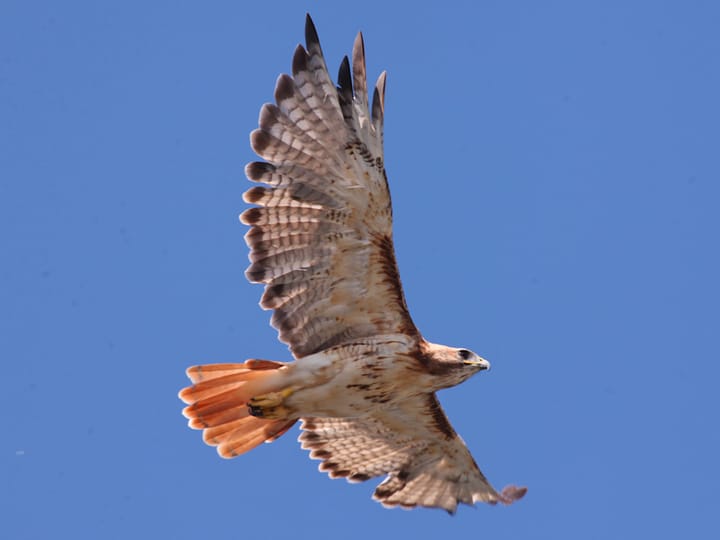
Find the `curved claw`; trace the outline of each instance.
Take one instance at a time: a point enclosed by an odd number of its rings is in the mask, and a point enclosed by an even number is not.
[[[287,387],[279,391],[262,394],[251,398],[248,402],[248,412],[253,416],[266,419],[276,419],[287,418],[291,410],[283,405],[285,399],[294,393],[294,387]]]

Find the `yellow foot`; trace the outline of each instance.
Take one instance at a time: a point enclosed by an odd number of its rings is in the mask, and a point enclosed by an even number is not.
[[[250,414],[256,417],[267,419],[278,419],[287,418],[291,412],[289,408],[285,407],[283,403],[285,399],[294,393],[294,387],[287,387],[279,391],[263,394],[253,397],[248,403],[248,407]]]

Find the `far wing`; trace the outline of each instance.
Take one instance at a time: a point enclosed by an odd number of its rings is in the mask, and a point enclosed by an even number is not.
[[[306,23],[306,49],[299,45],[293,58],[293,76],[280,75],[275,92],[277,105],[267,104],[261,109],[259,127],[251,136],[252,148],[268,162],[251,162],[246,169],[248,179],[270,185],[246,191],[245,200],[259,206],[243,212],[241,220],[252,227],[246,236],[252,263],[245,274],[250,281],[267,284],[260,306],[275,310],[271,322],[297,358],[350,340],[381,334],[402,333],[420,338],[409,314],[400,283],[392,239],[392,208],[383,162],[383,120],[384,72],[374,90],[371,111],[368,107],[364,51],[361,34],[354,43],[352,72],[346,56],[340,68],[338,89],[331,83],[314,26],[308,15]]]
[[[303,448],[311,450],[310,457],[323,460],[319,468],[334,478],[344,477],[351,481],[363,481],[373,477],[388,475],[376,489],[373,497],[386,506],[399,506],[410,508],[417,506],[442,508],[453,514],[459,503],[472,504],[479,502],[510,504],[524,495],[527,489],[508,485],[500,494],[493,488],[479,469],[463,441],[454,431],[434,394],[428,394],[405,401],[402,406],[380,411],[370,416],[359,418],[302,418],[303,432],[299,438]]]

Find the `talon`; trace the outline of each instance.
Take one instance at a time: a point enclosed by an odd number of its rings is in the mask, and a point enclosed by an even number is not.
[[[248,410],[251,415],[256,417],[268,419],[275,419],[286,418],[291,411],[283,405],[284,400],[295,392],[293,387],[287,387],[279,391],[256,396],[249,400],[248,405]]]
[[[257,417],[262,418],[264,417],[264,413],[263,408],[255,405],[249,404],[248,405],[248,410],[251,415]]]

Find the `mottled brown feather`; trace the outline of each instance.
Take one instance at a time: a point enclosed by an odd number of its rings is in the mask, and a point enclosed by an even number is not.
[[[382,155],[382,100],[385,79],[382,75],[374,92],[372,112],[369,112],[363,39],[359,34],[354,46],[352,68],[346,57],[341,66],[338,89],[332,84],[313,24],[308,18],[305,48],[298,46],[293,59],[293,75],[279,76],[275,92],[276,104],[265,104],[260,111],[259,128],[251,134],[251,146],[266,162],[250,163],[245,170],[249,179],[267,185],[249,189],[244,200],[257,206],[242,213],[241,220],[252,227],[246,236],[252,263],[246,273],[248,280],[266,285],[260,306],[275,311],[271,321],[297,358],[355,339],[383,334],[402,333],[420,338],[408,312],[399,277],[392,240],[392,209]]]
[[[301,425],[302,433],[299,439],[303,448],[310,450],[310,458],[323,460],[318,468],[334,478],[345,477],[351,481],[362,481],[387,474],[386,478],[376,489],[374,497],[386,506],[398,506],[409,508],[416,506],[440,507],[453,514],[459,503],[470,504],[481,501],[493,504],[498,502],[509,503],[525,494],[524,488],[509,487],[500,494],[492,487],[477,466],[464,443],[454,432],[434,393],[411,398],[399,406],[379,410],[369,416],[354,418],[304,418]]]

